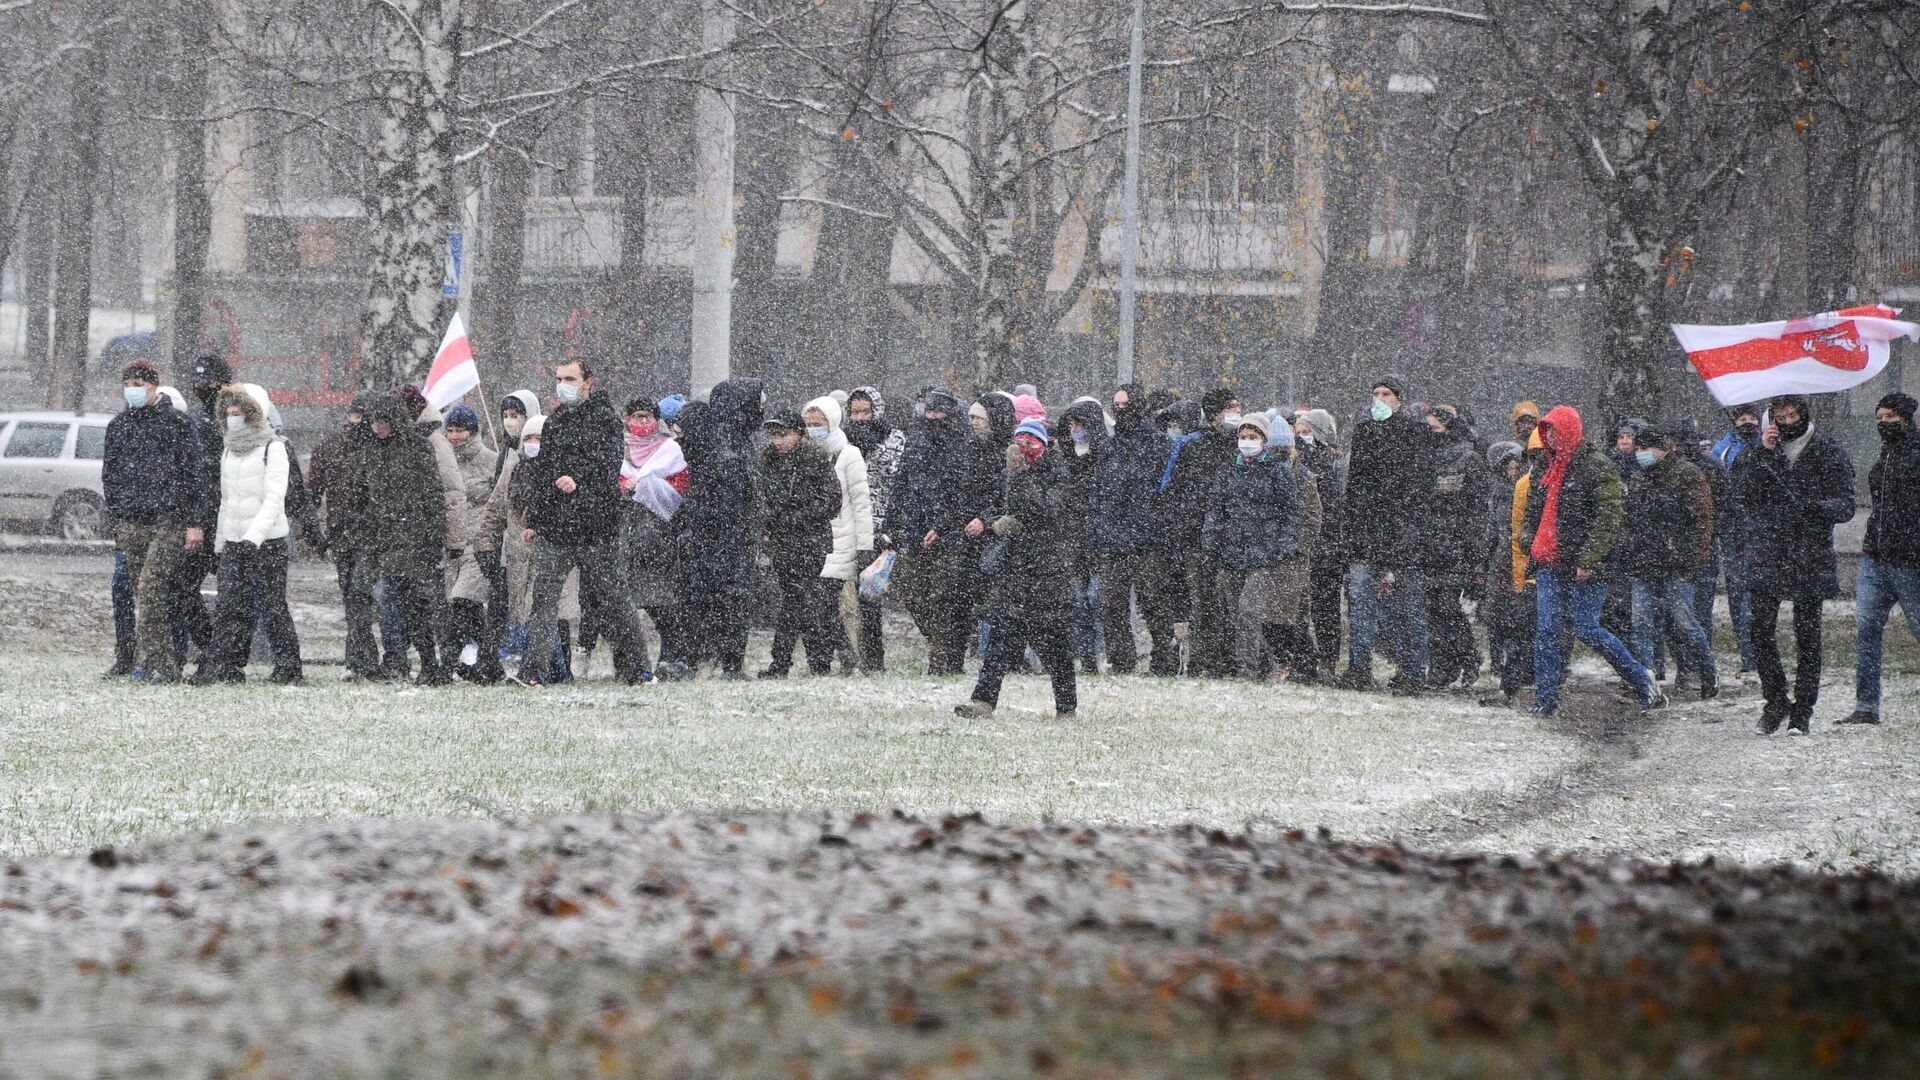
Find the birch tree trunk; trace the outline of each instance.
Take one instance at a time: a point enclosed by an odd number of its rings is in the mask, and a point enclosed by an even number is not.
[[[728,377],[731,369],[731,294],[734,255],[733,206],[735,132],[732,95],[702,88],[695,94],[696,186],[694,197],[694,261],[692,281],[690,385],[693,397],[703,397]],[[709,50],[729,47],[734,37],[734,16],[720,0],[704,0],[703,42]]]
[[[203,347],[207,268],[212,236],[212,211],[206,176],[206,129],[201,120],[207,105],[212,12],[208,0],[181,0],[177,27],[180,50],[172,132],[174,159],[174,230],[173,307],[171,317],[171,357],[175,371],[187,371]]]
[[[103,50],[95,47],[74,74],[69,142],[57,202],[59,210],[58,268],[55,289],[55,318],[53,356],[56,405],[75,412],[83,411],[88,379],[89,334],[92,297],[92,254],[94,231],[94,193],[97,182],[104,95],[94,90],[105,67]]]
[[[368,387],[420,381],[425,376],[437,348],[446,306],[442,293],[445,262],[444,227],[452,207],[450,175],[461,0],[390,0],[374,6],[380,17],[385,65],[383,114],[377,143],[372,212],[372,272],[361,324],[361,382]]]

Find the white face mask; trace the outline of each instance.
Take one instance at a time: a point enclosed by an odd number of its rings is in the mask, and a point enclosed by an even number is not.
[[[137,387],[123,387],[123,399],[129,408],[140,408],[149,404],[150,392],[145,386]]]
[[[510,436],[517,438],[520,434],[525,424],[525,417],[517,415],[510,415],[503,418],[502,424]]]
[[[806,431],[807,437],[814,440],[825,441],[830,437],[831,432],[829,428],[824,426],[807,426]]]
[[[229,433],[237,433],[243,430],[247,426],[244,417],[230,415],[226,417],[226,428]]]
[[[563,404],[575,404],[581,399],[581,387],[577,384],[562,382],[556,382],[556,396]]]
[[[1296,432],[1296,439],[1304,444],[1311,445],[1315,443],[1315,437],[1311,432],[1305,433]]]
[[[1265,448],[1265,441],[1255,438],[1240,438],[1237,444],[1243,457],[1250,458],[1257,457]]]
[[[1242,421],[1242,414],[1238,412],[1228,412],[1221,415],[1217,423],[1222,430],[1236,430]]]
[[[529,459],[537,457],[540,449],[540,445],[538,441],[530,441],[522,444],[521,449],[524,456]]]
[[[1370,407],[1369,413],[1372,419],[1379,422],[1384,422],[1394,416],[1394,407],[1384,401],[1376,400]]]

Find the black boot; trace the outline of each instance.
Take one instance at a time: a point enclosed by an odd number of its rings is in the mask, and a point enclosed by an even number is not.
[[[1762,715],[1756,727],[1757,734],[1770,735],[1778,731],[1788,715],[1788,706],[1784,703],[1768,701],[1764,704]]]

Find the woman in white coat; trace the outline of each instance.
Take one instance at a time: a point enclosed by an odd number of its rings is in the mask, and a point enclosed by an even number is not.
[[[857,597],[849,594],[860,571],[873,560],[875,547],[873,505],[866,464],[860,450],[851,444],[842,428],[842,407],[834,397],[824,396],[809,402],[801,414],[808,438],[821,446],[832,460],[841,491],[841,507],[832,524],[833,548],[825,559],[820,577],[845,582],[840,607],[842,626],[839,652],[843,675],[854,670],[856,651],[852,645],[859,632]]]
[[[190,681],[202,685],[217,682],[242,683],[255,619],[254,580],[259,581],[261,610],[278,660],[270,678],[275,684],[298,683],[302,674],[298,640],[287,598],[290,529],[286,507],[290,467],[288,445],[277,437],[267,419],[268,401],[263,388],[249,384],[225,386],[220,392],[216,404],[225,426],[225,445],[220,464],[221,493],[214,542],[218,556],[218,595],[213,646]]]

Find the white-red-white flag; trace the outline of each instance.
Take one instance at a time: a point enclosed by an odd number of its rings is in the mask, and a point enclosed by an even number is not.
[[[1890,341],[1903,337],[1920,342],[1920,324],[1896,320],[1899,310],[1881,305],[1870,305],[1783,321],[1731,326],[1674,325],[1670,328],[1716,400],[1723,406],[1743,404],[1781,395],[1838,392],[1857,386],[1878,375],[1888,365]]]
[[[423,393],[428,403],[436,409],[443,409],[460,400],[479,385],[479,374],[460,315],[455,312],[424,383]]]

